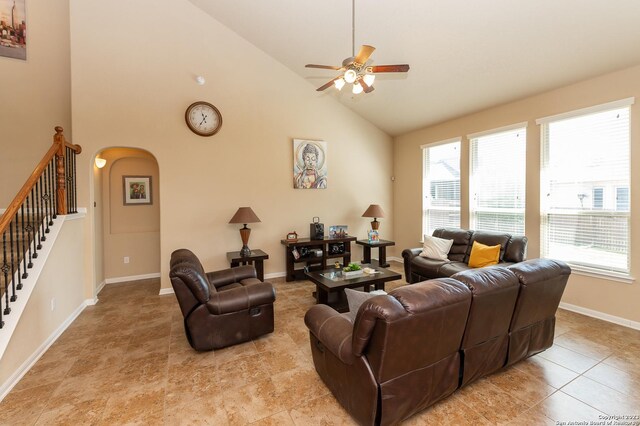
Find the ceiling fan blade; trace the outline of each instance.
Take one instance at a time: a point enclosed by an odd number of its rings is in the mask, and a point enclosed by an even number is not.
[[[335,70],[339,70],[342,68],[337,66],[320,65],[312,64],[308,64],[304,67],[311,68],[326,69]]]
[[[362,45],[359,51],[354,60],[355,63],[362,65],[364,65],[367,61],[375,49],[375,47],[368,45]]]
[[[364,93],[368,93],[372,92],[375,88],[372,86],[367,85],[363,78],[360,78],[358,81],[362,87],[364,92]]]
[[[397,65],[382,65],[372,66],[370,72],[374,73],[395,72],[407,72],[410,68],[408,64],[399,64]]]
[[[334,82],[335,81],[341,77],[339,75],[322,86],[316,89],[316,91],[323,91],[332,86]]]

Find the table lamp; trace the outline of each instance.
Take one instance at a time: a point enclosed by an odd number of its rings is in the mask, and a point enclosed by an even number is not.
[[[380,218],[384,217],[384,212],[380,206],[376,204],[371,204],[363,214],[362,217],[372,217],[375,219],[371,223],[372,230],[378,230],[380,222],[376,221],[379,216]]]
[[[260,220],[250,207],[240,207],[235,214],[228,223],[240,223],[244,225],[243,228],[240,228],[240,233],[243,245],[240,251],[240,256],[247,257],[251,255],[251,251],[248,246],[249,237],[251,232],[251,229],[247,227],[247,223],[255,223],[260,222]]]

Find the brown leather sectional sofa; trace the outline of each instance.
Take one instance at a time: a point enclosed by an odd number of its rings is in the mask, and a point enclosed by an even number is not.
[[[407,249],[403,250],[402,255],[404,259],[405,279],[410,283],[420,282],[428,279],[452,276],[456,273],[471,269],[468,264],[472,246],[474,241],[490,246],[501,245],[499,262],[498,266],[505,266],[524,261],[527,253],[527,238],[523,236],[513,236],[507,233],[502,233],[486,231],[476,231],[454,228],[439,228],[433,231],[433,237],[453,240],[453,244],[448,255],[449,262],[421,257],[422,248]]]
[[[357,422],[364,425],[383,425],[396,424],[477,379],[544,350],[553,344],[556,311],[571,270],[564,262],[545,259],[535,259],[504,267],[481,268],[398,288],[388,294],[371,297],[359,308],[354,324],[346,316],[325,305],[315,305],[306,313],[305,322],[310,332],[311,349],[316,370],[332,393]]]

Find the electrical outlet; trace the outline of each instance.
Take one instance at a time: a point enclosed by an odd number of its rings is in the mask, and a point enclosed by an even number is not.
[[[128,264],[130,262],[130,258],[127,256],[125,256],[124,259],[124,264]]]
[[[50,306],[51,304],[51,311],[53,312],[55,309],[56,302],[55,298],[52,298],[51,301]]]

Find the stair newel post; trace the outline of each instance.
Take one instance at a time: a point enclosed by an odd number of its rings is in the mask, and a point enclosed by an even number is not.
[[[67,215],[67,206],[66,202],[67,198],[66,189],[66,170],[65,153],[66,155],[65,139],[63,133],[63,128],[57,125],[55,128],[56,133],[54,136],[54,142],[57,146],[57,151],[55,156],[56,162],[56,190],[57,214],[62,215]]]

